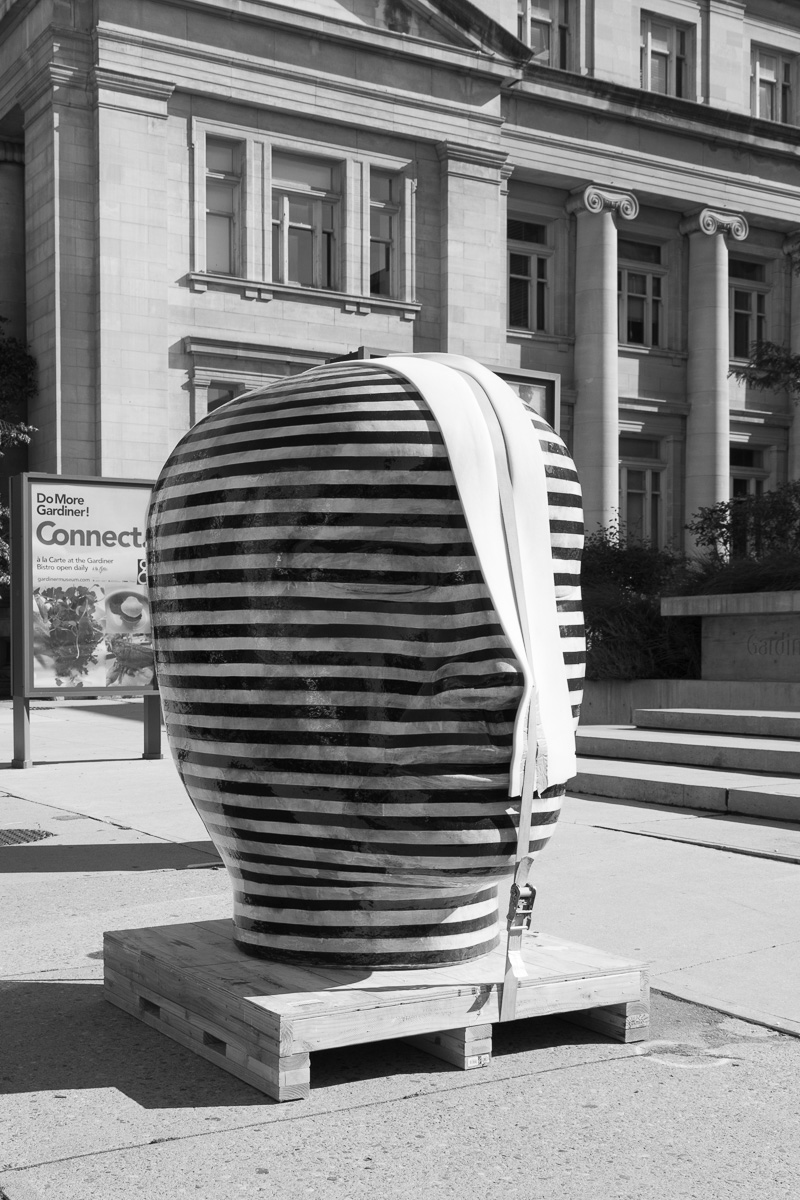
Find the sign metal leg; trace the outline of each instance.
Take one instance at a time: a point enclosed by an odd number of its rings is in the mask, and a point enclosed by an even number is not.
[[[32,767],[30,736],[30,703],[28,698],[14,695],[13,700],[13,754],[12,767],[23,769]]]
[[[142,759],[163,759],[161,748],[161,731],[162,730],[160,695],[146,695],[142,698],[144,702],[144,741]]]

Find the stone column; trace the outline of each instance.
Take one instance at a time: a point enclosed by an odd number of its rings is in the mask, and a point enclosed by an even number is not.
[[[686,430],[685,519],[689,519],[701,508],[729,499],[729,473],[730,409],[728,375],[730,363],[729,336],[729,292],[727,235],[738,241],[744,240],[749,232],[747,221],[740,215],[706,208],[685,219],[678,228],[689,237],[687,398],[690,406]]]
[[[791,353],[800,355],[800,231],[795,231],[784,240],[783,250],[787,257],[790,270],[790,318],[788,342]],[[792,422],[789,432],[788,457],[788,480],[800,479],[800,404],[790,395],[789,403]]]
[[[633,220],[639,212],[638,200],[631,193],[590,185],[570,198],[566,209],[577,217],[574,369],[576,393],[573,451],[583,490],[586,530],[591,533],[615,520],[619,510],[619,411],[617,261],[617,236],[616,215],[626,220]]]
[[[489,148],[447,142],[437,145],[442,174],[441,201],[441,350],[468,355],[489,365],[502,363],[506,341],[505,312],[506,270],[497,268],[505,259],[505,228],[501,228],[503,173],[508,154]]]

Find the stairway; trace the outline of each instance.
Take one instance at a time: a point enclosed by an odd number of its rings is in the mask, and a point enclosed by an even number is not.
[[[699,809],[800,822],[800,714],[793,712],[750,711],[677,708],[635,710],[633,726],[588,725],[578,729],[578,774],[568,790],[578,794],[648,802],[661,805]]]

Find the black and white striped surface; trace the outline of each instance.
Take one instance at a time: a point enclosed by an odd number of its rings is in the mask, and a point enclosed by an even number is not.
[[[323,366],[233,402],[198,423],[176,447],[156,486],[150,517],[149,572],[157,667],[170,745],[183,781],[234,880],[236,940],[248,952],[290,961],[389,967],[434,965],[477,957],[498,943],[497,883],[511,872],[519,802],[508,799],[512,731],[522,683],[472,546],[442,438],[421,394],[376,361]],[[583,515],[575,469],[561,441],[536,414],[530,413],[545,455],[554,562],[543,564],[543,586],[556,586],[564,655],[577,717],[584,657],[578,578]],[[548,802],[537,802],[531,848],[539,851],[549,838],[564,789],[556,786]]]

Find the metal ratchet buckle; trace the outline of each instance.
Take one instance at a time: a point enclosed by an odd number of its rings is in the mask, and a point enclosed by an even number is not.
[[[532,918],[532,912],[536,896],[536,889],[527,884],[520,888],[517,884],[513,884],[510,893],[510,900],[508,916],[508,922],[509,930],[526,930],[530,929]]]

